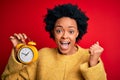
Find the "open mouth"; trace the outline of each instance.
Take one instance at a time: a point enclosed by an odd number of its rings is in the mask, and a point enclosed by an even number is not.
[[[62,41],[60,41],[60,47],[65,50],[69,48],[69,46],[70,42]]]

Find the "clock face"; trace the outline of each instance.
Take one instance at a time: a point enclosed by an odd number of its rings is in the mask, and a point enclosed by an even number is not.
[[[34,55],[33,51],[29,48],[25,47],[27,48],[22,48],[19,53],[19,57],[21,61],[25,62],[29,62],[33,60],[31,59],[35,56]]]

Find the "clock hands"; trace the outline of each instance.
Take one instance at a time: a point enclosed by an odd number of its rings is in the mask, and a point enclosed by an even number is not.
[[[28,51],[25,55],[25,53],[21,53],[26,56],[30,53]]]
[[[22,52],[23,55],[27,55],[26,54]]]
[[[29,53],[28,51],[27,54],[25,54],[26,57]]]

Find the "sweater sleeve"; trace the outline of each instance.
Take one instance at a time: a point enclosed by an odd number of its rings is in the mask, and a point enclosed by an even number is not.
[[[8,61],[8,64],[7,64],[3,73],[1,77],[2,79],[3,80],[35,80],[36,68],[36,62],[28,65],[25,65],[17,61],[14,55],[14,50],[12,50],[11,55]]]
[[[90,67],[89,68],[88,62],[84,63],[85,64],[80,65],[80,69],[84,78],[86,79],[84,80],[107,80],[106,75],[103,64],[101,60],[99,60],[99,62],[96,66]]]

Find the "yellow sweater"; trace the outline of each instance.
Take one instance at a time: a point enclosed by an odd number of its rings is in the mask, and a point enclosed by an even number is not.
[[[6,66],[5,70],[2,75],[2,80],[107,80],[106,78],[106,74],[104,69],[103,64],[101,60],[99,62],[96,66],[92,67],[89,67],[88,64],[89,54],[88,49],[84,49],[78,46],[78,50],[75,54],[71,55],[65,55],[59,54],[56,48],[44,48],[40,50],[39,51],[39,59],[35,62],[31,64],[27,65],[20,63],[15,59],[14,55],[14,51],[12,51],[11,57],[10,57],[7,65]]]

